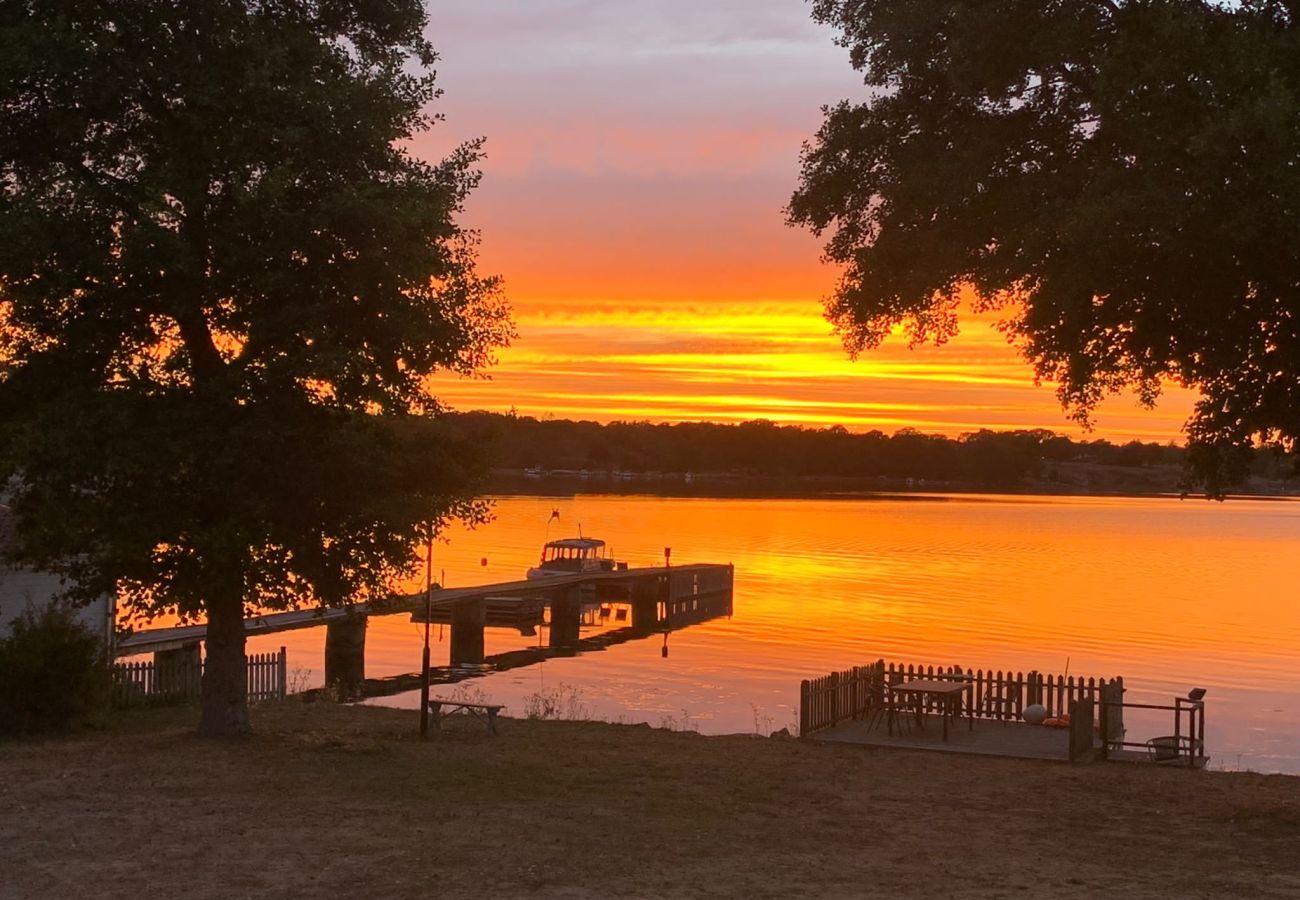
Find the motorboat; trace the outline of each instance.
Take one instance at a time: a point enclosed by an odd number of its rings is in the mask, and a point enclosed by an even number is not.
[[[527,579],[536,580],[552,577],[607,572],[626,567],[607,555],[605,541],[593,538],[578,537],[554,540],[544,544],[539,565],[528,570],[526,575]]]

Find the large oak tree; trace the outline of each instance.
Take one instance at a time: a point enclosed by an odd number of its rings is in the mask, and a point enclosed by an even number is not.
[[[251,608],[287,608],[303,602],[345,603],[384,593],[413,564],[416,543],[449,517],[483,515],[472,495],[473,448],[440,426],[427,378],[436,370],[475,373],[512,332],[496,280],[475,274],[475,237],[455,222],[462,202],[475,183],[478,145],[463,146],[435,165],[411,155],[408,140],[432,124],[434,52],[424,36],[425,14],[419,0],[110,0],[6,0],[0,7],[0,480],[20,521],[19,558],[68,573],[75,596],[117,592],[139,618],[172,612],[209,621],[201,732],[224,735],[247,730],[242,615]]]
[[[1132,387],[1151,403],[1166,379],[1189,385],[1202,395],[1187,426],[1197,476],[1216,494],[1229,480],[1236,449],[1263,440],[1295,450],[1300,432],[1300,5],[1292,0],[878,0],[814,0],[814,17],[835,27],[867,86],[866,97],[827,108],[823,127],[804,152],[802,178],[788,210],[792,221],[829,234],[826,255],[846,270],[827,312],[852,354],[874,346],[901,325],[914,341],[943,340],[954,333],[961,292],[973,288],[983,308],[1005,308],[1008,329],[1041,377],[1057,381],[1062,402],[1083,420],[1105,394]]]

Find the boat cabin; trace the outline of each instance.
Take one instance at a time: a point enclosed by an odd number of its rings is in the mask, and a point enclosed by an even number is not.
[[[553,563],[558,567],[581,569],[586,561],[598,561],[604,558],[605,550],[605,541],[589,538],[569,538],[549,542],[544,545],[541,564]]]
[[[605,555],[605,541],[593,538],[567,538],[548,542],[544,545],[539,566],[529,572],[530,576],[549,574],[574,574],[588,572],[611,571],[615,568],[615,561]]]

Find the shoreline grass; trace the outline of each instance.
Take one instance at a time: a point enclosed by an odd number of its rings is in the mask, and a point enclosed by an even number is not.
[[[476,722],[454,720],[430,742],[419,741],[413,711],[294,701],[257,708],[253,736],[225,744],[193,737],[193,709],[148,710],[122,716],[107,730],[52,739],[0,742],[0,839],[5,897],[52,898],[90,890],[95,897],[471,897],[742,896],[1089,897],[1107,894],[1153,897],[1225,896],[1284,897],[1300,894],[1300,779],[1288,776],[1196,772],[1111,764],[1085,767],[738,736],[716,737],[637,726],[505,718],[495,739]]]

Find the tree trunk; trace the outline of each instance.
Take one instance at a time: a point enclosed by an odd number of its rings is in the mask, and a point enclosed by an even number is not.
[[[207,737],[234,737],[249,733],[249,723],[242,599],[238,596],[228,597],[214,597],[209,600],[205,668],[202,683],[202,712],[198,734]]]

